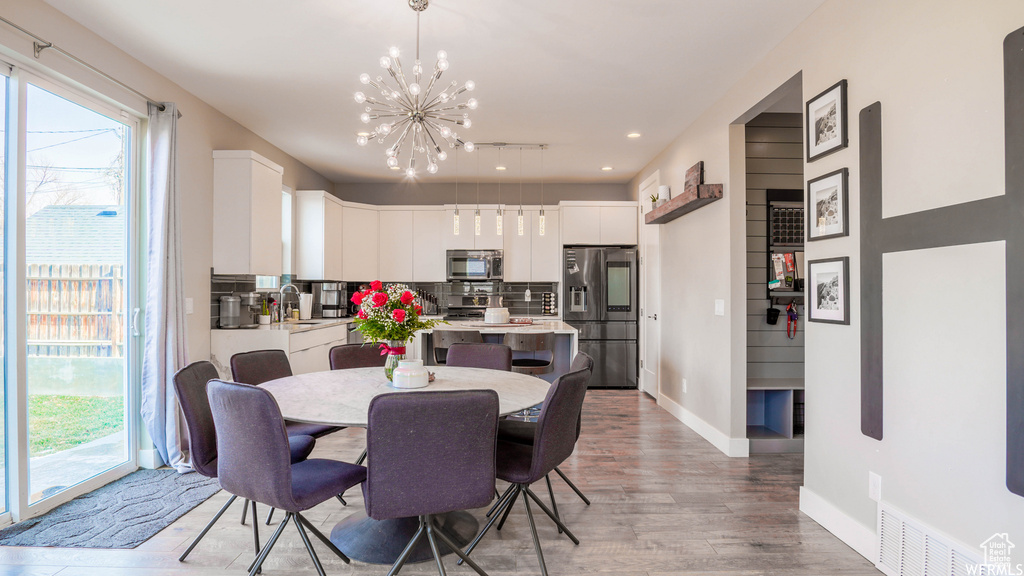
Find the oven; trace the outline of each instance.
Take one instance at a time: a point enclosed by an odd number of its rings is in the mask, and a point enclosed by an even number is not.
[[[490,281],[503,279],[503,255],[502,250],[447,250],[447,281]]]

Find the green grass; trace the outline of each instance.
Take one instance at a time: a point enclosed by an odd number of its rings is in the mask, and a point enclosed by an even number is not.
[[[58,395],[29,395],[30,453],[32,457],[39,456],[68,449],[122,430],[124,426],[124,398],[118,397],[78,396]]]

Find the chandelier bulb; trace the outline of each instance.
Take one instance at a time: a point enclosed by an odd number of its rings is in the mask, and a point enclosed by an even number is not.
[[[447,60],[448,55],[446,51],[444,50],[439,50],[436,56],[439,61]]]
[[[473,152],[475,149],[475,144],[472,142],[466,142],[465,144],[464,142],[464,147],[467,152]]]
[[[444,71],[448,70],[449,66],[449,62],[446,60],[438,60],[436,67],[437,70]]]
[[[421,88],[419,84],[414,82],[409,85],[409,93],[415,96],[419,95],[421,92]]]
[[[354,94],[354,98],[356,102],[361,104],[365,102],[366,101],[366,97],[364,93],[362,92],[357,92]]]
[[[368,142],[368,137],[363,135],[357,136],[356,143],[360,146],[365,146]]]
[[[364,113],[360,115],[360,120],[364,123],[369,123],[370,121],[370,116],[368,113]]]
[[[392,128],[391,124],[386,123],[382,123],[379,127],[378,130],[381,134],[386,135],[390,134]]]
[[[476,99],[475,98],[471,98],[467,100],[466,104],[469,109],[473,110],[477,109],[478,105],[478,103]]]
[[[380,67],[386,69],[390,69],[391,67],[391,60],[389,57],[385,56],[380,58],[379,63],[380,63]]]
[[[396,157],[395,156],[392,156],[388,157],[387,162],[388,167],[393,168],[398,166],[398,161]]]
[[[446,103],[450,100],[450,96],[446,92],[442,92],[439,96],[439,98],[442,103]]]
[[[370,75],[366,73],[362,73],[359,77],[360,82],[365,85],[370,83]]]
[[[400,51],[398,47],[397,46],[393,46],[389,48],[389,54],[391,58],[398,58],[400,55]]]
[[[428,164],[427,170],[430,174],[434,174],[438,172],[438,167],[436,163],[432,162]]]
[[[440,130],[440,134],[443,138],[447,138],[451,137],[452,132],[450,128],[446,126],[443,126]]]
[[[464,86],[467,91],[471,91],[475,90],[475,82],[471,80],[470,80],[466,82]]]
[[[406,176],[410,178],[415,178],[416,176],[416,172],[415,168],[411,167],[409,167],[406,171]]]
[[[437,156],[440,161],[444,161],[446,160],[448,156],[446,152],[444,151],[438,151],[438,152]]]
[[[467,118],[458,123],[462,125],[466,128],[470,128],[472,125],[472,123],[470,119]]]

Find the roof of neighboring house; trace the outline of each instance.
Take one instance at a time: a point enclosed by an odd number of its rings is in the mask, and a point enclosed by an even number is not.
[[[28,218],[26,228],[26,264],[118,264],[124,262],[125,238],[125,207],[104,205],[54,205],[45,207]]]

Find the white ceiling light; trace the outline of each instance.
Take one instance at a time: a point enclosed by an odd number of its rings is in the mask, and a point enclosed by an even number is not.
[[[358,91],[353,95],[356,102],[365,106],[360,118],[364,124],[383,119],[382,123],[367,135],[358,135],[356,143],[364,147],[372,138],[383,144],[392,134],[397,134],[397,140],[386,150],[387,164],[392,170],[400,165],[403,148],[408,150],[407,177],[416,177],[417,155],[423,155],[426,160],[426,171],[434,175],[438,170],[438,162],[447,159],[447,152],[439,145],[439,140],[452,149],[461,143],[469,153],[473,151],[474,143],[460,140],[452,126],[470,128],[472,123],[466,110],[475,110],[477,106],[476,98],[469,98],[464,102],[456,102],[459,96],[475,89],[475,83],[470,80],[457,89],[458,83],[453,81],[431,97],[436,82],[449,67],[446,51],[442,50],[437,53],[437,60],[425,88],[420,84],[423,73],[419,52],[419,14],[429,6],[429,0],[409,0],[409,5],[417,14],[417,45],[411,80],[405,76],[399,57],[401,53],[397,47],[390,48],[389,55],[380,58],[380,66],[388,72],[396,86],[389,86],[382,75],[372,79],[366,72],[360,75],[360,82],[378,90],[383,101]]]
[[[637,132],[631,132],[626,135],[628,139],[629,138],[634,139],[639,138],[641,137],[641,133]]]
[[[613,167],[609,166],[605,166],[600,169],[603,171],[609,171],[613,170]]]

